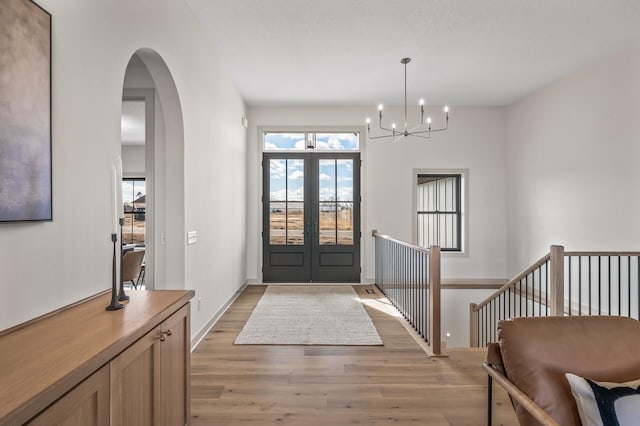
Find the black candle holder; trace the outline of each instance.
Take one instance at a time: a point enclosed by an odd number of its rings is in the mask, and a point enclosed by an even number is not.
[[[116,269],[116,250],[117,234],[112,232],[111,239],[113,244],[112,271],[112,284],[111,301],[109,305],[105,309],[109,311],[118,310],[124,308],[124,305],[120,304],[118,300],[118,291]]]
[[[121,252],[120,261],[119,288],[118,301],[127,301],[131,298],[125,294],[124,286],[123,273],[123,263],[124,253],[122,249],[123,233],[123,227],[125,219],[123,218],[119,218],[121,247],[120,254]]]

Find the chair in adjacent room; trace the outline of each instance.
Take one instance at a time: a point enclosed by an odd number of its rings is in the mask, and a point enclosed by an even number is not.
[[[124,253],[122,261],[122,266],[123,282],[125,283],[130,282],[135,289],[139,288],[138,287],[139,277],[141,272],[145,254],[145,250],[137,250],[133,251],[128,251]]]

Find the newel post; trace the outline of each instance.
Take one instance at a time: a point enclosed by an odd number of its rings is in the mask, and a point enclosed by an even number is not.
[[[430,343],[433,354],[437,356],[442,354],[441,347],[441,271],[440,267],[441,261],[440,246],[431,246],[429,258],[430,262],[429,267],[430,306],[429,309],[431,318],[429,318],[430,336]]]
[[[562,246],[552,245],[550,253],[550,293],[548,297],[551,316],[564,316],[564,247]]]
[[[478,347],[478,316],[475,310],[478,305],[474,303],[470,303],[469,309],[470,327],[470,347]]]

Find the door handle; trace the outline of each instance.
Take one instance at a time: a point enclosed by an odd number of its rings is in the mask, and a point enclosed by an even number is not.
[[[314,237],[318,237],[319,233],[318,221],[314,221],[313,229]]]
[[[310,230],[311,228],[311,224],[308,222],[305,223],[305,228],[304,233],[305,237],[309,237],[311,232]]]

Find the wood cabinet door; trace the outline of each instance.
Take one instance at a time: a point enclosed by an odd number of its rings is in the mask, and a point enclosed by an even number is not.
[[[189,390],[190,358],[190,344],[189,305],[186,305],[161,324],[161,331],[167,337],[161,343],[161,414],[159,425],[175,426],[188,424],[190,419]]]
[[[109,426],[109,366],[104,366],[86,379],[28,423],[29,425],[44,426],[54,425],[63,426]]]
[[[161,334],[158,326],[123,352],[110,363],[111,389],[111,413],[113,425],[132,426],[152,426],[160,424],[160,400],[161,372],[160,368]]]

